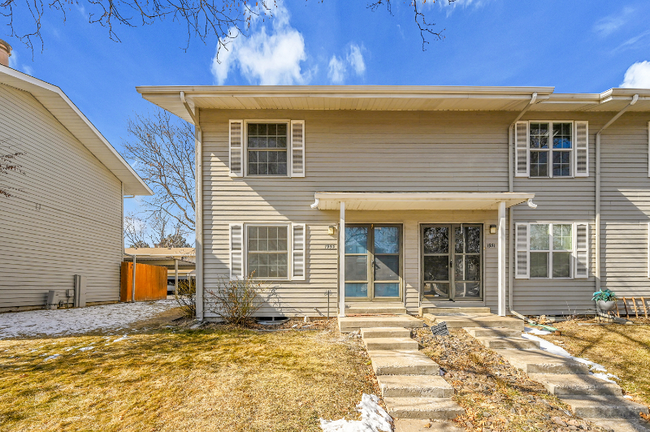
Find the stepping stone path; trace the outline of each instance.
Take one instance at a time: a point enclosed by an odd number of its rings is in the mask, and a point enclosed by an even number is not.
[[[590,374],[589,368],[582,363],[541,350],[538,342],[522,338],[524,322],[515,318],[494,316],[487,308],[483,313],[466,314],[452,309],[438,311],[434,314],[424,314],[424,319],[434,324],[446,321],[448,328],[462,328],[485,346],[497,352],[514,366],[528,374],[531,379],[544,385],[549,392],[557,396],[570,407],[575,415],[588,420],[603,428],[617,432],[650,432],[650,424],[640,418],[639,413],[648,414],[648,407],[635,403],[623,397],[621,388],[616,384],[599,379]]]
[[[454,392],[453,387],[441,377],[439,365],[419,350],[419,344],[411,338],[411,329],[422,327],[423,321],[408,315],[396,315],[394,316],[371,316],[339,318],[339,327],[342,332],[360,331],[362,337],[372,363],[388,413],[395,419],[395,432],[440,431],[459,432],[463,430],[456,427],[450,420],[465,412],[452,398]]]

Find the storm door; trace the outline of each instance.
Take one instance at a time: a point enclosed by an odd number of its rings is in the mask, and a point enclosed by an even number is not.
[[[435,300],[482,300],[482,226],[473,224],[449,224],[445,225],[422,225],[422,264],[423,296]]]
[[[345,257],[345,284],[346,298],[353,300],[397,300],[401,298],[402,248],[401,243],[401,226],[391,225],[350,225],[346,226]]]

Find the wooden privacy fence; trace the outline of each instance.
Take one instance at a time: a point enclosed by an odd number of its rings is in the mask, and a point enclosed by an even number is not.
[[[650,298],[642,297],[619,297],[616,302],[616,313],[617,317],[625,316],[626,318],[635,317],[637,318],[642,317],[648,318],[648,311],[650,308]]]
[[[158,266],[136,263],[136,281],[135,300],[140,301],[166,299],[167,295],[167,268]],[[125,302],[130,302],[132,298],[133,270],[133,262],[122,262],[121,267],[121,280],[120,301]]]

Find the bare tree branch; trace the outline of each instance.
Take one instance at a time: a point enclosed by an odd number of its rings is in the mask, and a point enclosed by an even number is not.
[[[9,139],[4,139],[0,141],[0,174],[7,175],[11,172],[25,175],[22,165],[17,163],[18,158],[25,154],[22,152],[17,152],[8,148],[4,148]],[[9,190],[19,191],[20,189],[6,185],[0,184],[0,196],[9,197],[15,196]]]
[[[124,238],[129,242],[129,247],[138,248],[148,248],[149,246],[145,239],[146,227],[146,222],[134,215],[135,214],[130,214],[124,217]]]

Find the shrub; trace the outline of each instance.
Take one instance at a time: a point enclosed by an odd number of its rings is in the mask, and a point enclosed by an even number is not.
[[[179,280],[177,292],[175,293],[175,297],[185,317],[190,318],[194,318],[196,315],[196,282],[194,278],[189,280]]]
[[[216,289],[205,292],[210,300],[211,307],[210,310],[229,324],[241,325],[245,325],[250,321],[252,316],[262,305],[260,293],[266,290],[262,282],[253,280],[252,275],[244,279],[230,280],[225,278],[221,278]]]

